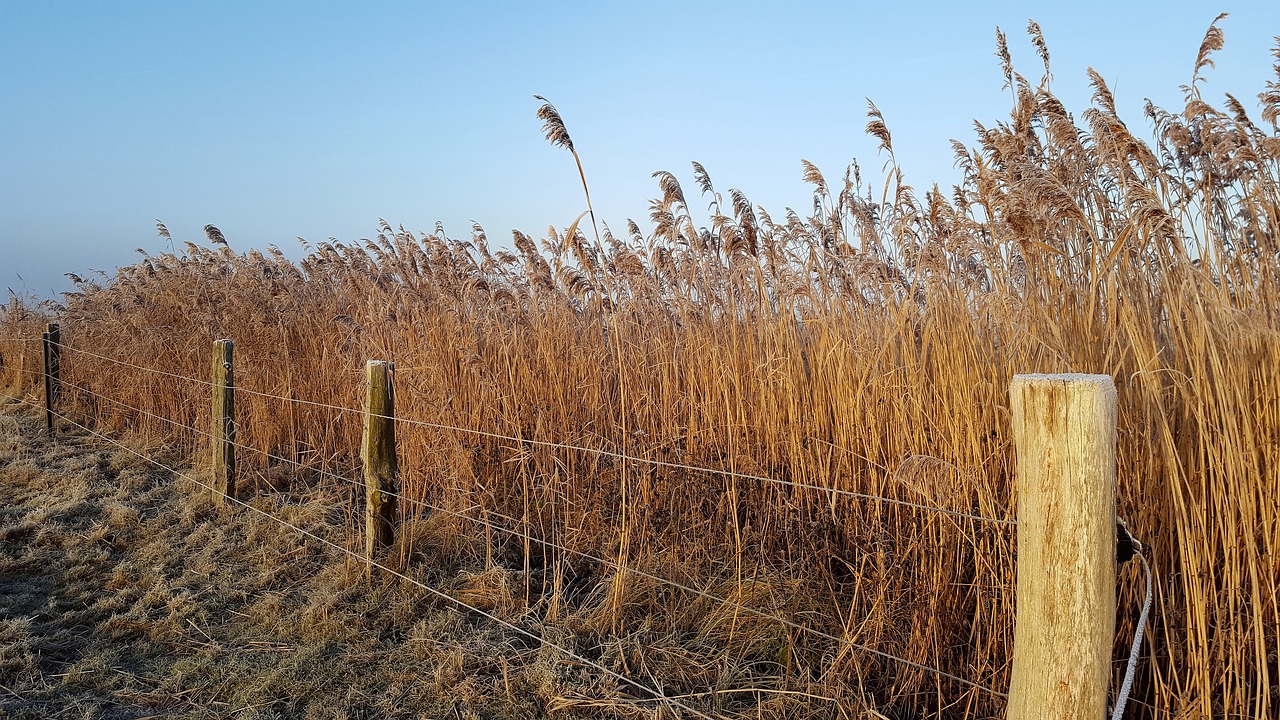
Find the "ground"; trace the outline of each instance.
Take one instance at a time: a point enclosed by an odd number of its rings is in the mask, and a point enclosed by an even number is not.
[[[548,649],[474,613],[461,613],[407,582],[369,580],[361,564],[251,511],[220,509],[196,483],[157,468],[134,454],[66,429],[55,442],[43,437],[43,416],[9,398],[0,407],[0,717],[21,720],[41,718],[437,718],[542,717],[602,713],[645,714],[645,706]],[[455,553],[435,580],[538,636],[557,631],[514,609],[503,573],[468,567]],[[302,498],[259,492],[251,502],[296,525],[344,541],[342,510]],[[150,448],[144,453],[199,479],[176,452]]]

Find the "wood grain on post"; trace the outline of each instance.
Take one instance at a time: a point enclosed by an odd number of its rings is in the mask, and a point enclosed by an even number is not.
[[[1013,662],[1007,714],[1008,720],[1071,719],[1097,720],[1105,716],[1114,636],[1116,583],[1116,389],[1109,375],[1016,375],[1010,387],[1013,435],[1017,454],[1017,585]]]
[[[366,490],[366,552],[368,560],[373,561],[378,550],[391,545],[394,540],[394,525],[397,506],[398,484],[398,466],[394,422],[393,365],[384,361],[369,361],[366,366],[367,389],[361,457],[364,463],[364,479]]]
[[[224,505],[229,498],[235,498],[235,453],[236,429],[234,417],[234,381],[233,358],[234,343],[230,339],[216,340],[213,345],[212,372],[211,452],[212,456],[212,483],[214,501]]]

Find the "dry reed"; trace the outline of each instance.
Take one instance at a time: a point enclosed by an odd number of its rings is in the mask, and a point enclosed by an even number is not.
[[[1270,718],[1279,711],[1280,350],[1280,58],[1257,125],[1233,96],[1220,111],[1203,98],[1204,74],[1223,39],[1215,21],[1198,54],[1182,110],[1148,107],[1154,140],[1131,135],[1101,77],[1093,72],[1094,102],[1076,119],[1050,91],[1049,55],[1037,25],[1027,28],[1046,73],[1036,85],[1014,71],[1003,33],[997,44],[1013,105],[1008,119],[977,128],[977,146],[954,145],[962,184],[918,193],[897,168],[886,118],[870,105],[867,127],[889,159],[887,180],[877,193],[853,165],[835,185],[806,161],[803,178],[814,187],[812,212],[771,215],[734,189],[725,204],[702,165],[693,165],[699,192],[712,201],[709,217],[696,219],[674,174],[661,172],[648,236],[632,221],[626,234],[589,244],[576,227],[536,241],[515,231],[511,250],[494,250],[478,225],[469,240],[382,225],[372,241],[307,245],[304,259],[188,244],[79,286],[54,310],[68,344],[142,366],[203,379],[212,339],[235,338],[240,386],[241,441],[312,469],[355,476],[359,415],[267,396],[358,409],[366,359],[395,361],[401,417],[891,498],[1006,520],[1013,510],[1007,388],[1015,372],[1087,372],[1113,375],[1120,395],[1120,512],[1150,549],[1158,597],[1130,716]],[[719,712],[781,717],[833,715],[832,705],[904,717],[909,708],[941,716],[1000,714],[1000,698],[645,578],[666,578],[838,637],[1004,690],[1011,642],[1014,537],[1010,528],[781,485],[403,424],[401,455],[408,499],[447,505],[544,542],[491,532],[475,547],[477,525],[432,516],[432,531],[405,534],[439,544],[449,527],[489,568],[464,580],[464,592],[514,618],[530,612],[596,641],[604,660]],[[67,380],[178,422],[184,430],[83,394],[77,401],[105,427],[141,429],[196,450],[208,400],[204,386],[67,353]],[[1134,628],[1142,579],[1126,569],[1120,590],[1117,670]],[[0,336],[37,334],[43,315],[14,300],[0,317]],[[0,341],[7,381],[30,384],[31,351]],[[548,103],[539,112],[551,140],[573,150],[559,115]],[[244,452],[242,464],[264,489],[276,469]],[[555,545],[606,559],[594,563]]]

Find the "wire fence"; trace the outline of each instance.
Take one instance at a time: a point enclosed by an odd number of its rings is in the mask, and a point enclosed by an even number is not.
[[[361,557],[347,548],[265,510],[230,496],[229,501],[264,518],[279,524],[331,550],[335,550],[360,562],[369,564],[390,575],[407,582],[425,591],[432,596],[466,611],[475,613],[542,646],[550,648],[575,661],[599,671],[612,678],[652,696],[654,702],[676,707],[700,718],[711,720],[715,718],[672,697],[667,696],[657,689],[627,676],[556,643],[438,589],[381,562]],[[181,478],[212,492],[214,487],[189,474],[185,473],[75,421],[61,413],[54,411],[55,415],[64,422],[145,461],[177,478]],[[40,409],[36,404],[21,401],[30,406]]]
[[[396,498],[411,505],[477,524],[494,531],[506,534],[600,564],[618,571],[639,576],[693,595],[818,638],[846,647],[867,652],[876,656],[942,677],[1001,698],[1007,698],[1006,694],[962,677],[894,655],[847,638],[841,638],[818,629],[758,609],[731,599],[635,568],[509,527],[500,525],[435,504],[393,492],[381,491],[386,495]],[[362,481],[319,469],[309,468],[303,463],[237,442],[227,441],[234,447],[335,480],[344,485],[359,486]],[[134,412],[177,426],[201,436],[212,439],[214,435],[127,404],[64,381],[65,385]],[[490,510],[485,515],[514,523],[521,523],[520,519]]]
[[[477,526],[658,583],[694,597],[700,598],[830,643],[842,649],[863,652],[1000,699],[1007,699],[1007,694],[970,679],[760,609],[685,582],[677,581],[510,526],[528,526],[528,520],[486,509],[482,518],[397,492],[385,492],[389,496],[432,513],[440,513]],[[725,469],[676,462],[579,444],[540,440],[412,418],[375,415],[403,426],[464,434],[510,443],[517,448],[535,447],[615,459],[623,462],[755,482],[820,494],[831,499],[842,498],[900,507],[1003,528],[1017,525],[1013,521],[872,494]],[[464,610],[477,613],[517,633],[599,671],[666,704],[704,718],[713,717],[651,687],[545,639],[377,561],[361,557],[347,548],[234,497],[227,500],[290,528],[313,541],[374,566]],[[106,395],[87,385],[62,378],[62,391],[70,391],[208,439],[214,435],[195,426]],[[363,481],[244,443],[227,440],[233,447],[334,482],[334,487],[359,488]],[[63,351],[171,380],[211,387],[211,381],[148,367],[60,343],[50,343]],[[53,412],[58,418],[90,435],[118,447],[172,474],[213,492],[214,487],[123,444],[117,440],[67,416],[62,410]],[[363,409],[282,396],[236,386],[235,393],[364,417]],[[43,371],[12,368],[33,377],[44,376]]]
[[[390,419],[400,424],[472,435],[530,446],[578,452],[640,464],[765,483],[842,497],[878,502],[981,522],[1013,527],[1017,522],[1008,519],[994,518],[888,497],[746,473],[725,469],[671,462],[642,456],[573,444],[538,440],[398,416],[392,417],[375,414],[371,417]],[[361,409],[295,398],[289,398],[236,386],[236,393],[362,416],[366,413]],[[211,381],[184,376],[141,366],[121,360],[78,349],[59,343],[53,343],[64,350],[82,354],[140,371],[208,386],[212,385]]]

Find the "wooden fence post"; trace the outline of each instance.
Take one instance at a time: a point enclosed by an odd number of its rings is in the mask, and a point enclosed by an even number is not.
[[[393,544],[398,488],[398,466],[394,422],[393,364],[383,361],[369,361],[366,366],[367,388],[361,456],[364,462],[364,479],[366,490],[366,553],[370,563],[374,560],[377,550]]]
[[[47,434],[52,437],[54,433],[54,409],[60,397],[60,330],[58,324],[47,324],[46,330],[42,335],[44,371],[44,383],[46,414],[46,426]]]
[[[1008,720],[1071,719],[1097,720],[1105,716],[1112,655],[1116,594],[1116,389],[1109,375],[1015,375],[1010,390],[1013,435],[1017,456],[1017,580],[1013,662],[1007,713]]]
[[[60,367],[61,363],[61,345],[60,328],[58,324],[51,323],[46,326],[49,337],[49,369],[51,380],[51,389],[53,402],[55,407],[60,403],[61,395]]]
[[[212,361],[212,402],[211,425],[212,480],[214,501],[226,505],[228,498],[235,498],[235,452],[236,428],[234,416],[234,381],[233,358],[234,344],[232,340],[222,339],[214,342]]]

